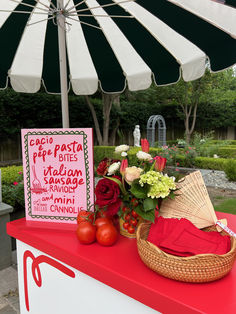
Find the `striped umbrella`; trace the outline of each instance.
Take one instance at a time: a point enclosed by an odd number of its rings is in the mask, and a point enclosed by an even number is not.
[[[210,0],[52,0],[0,0],[0,40],[1,44],[0,65],[0,89],[7,88],[9,80],[13,89],[18,92],[33,93],[37,92],[43,84],[47,92],[54,93],[61,93],[62,103],[63,127],[69,127],[68,108],[68,92],[70,85],[76,95],[92,95],[99,89],[106,93],[120,93],[128,87],[131,92],[148,88],[153,80],[156,85],[164,85],[177,82],[182,76],[185,81],[189,81],[197,79],[204,75],[206,61],[210,62],[211,71],[217,72],[230,67],[236,63],[236,10],[231,0],[229,5]]]

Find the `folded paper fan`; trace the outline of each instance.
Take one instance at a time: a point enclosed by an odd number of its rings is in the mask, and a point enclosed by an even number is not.
[[[167,199],[162,201],[161,207],[159,211],[159,216],[167,218],[185,218],[192,222],[199,229],[217,224],[218,220],[216,216],[215,211],[212,204],[210,199],[204,182],[200,171],[195,171],[185,177],[177,183],[177,189],[175,193],[176,195],[174,199]],[[225,226],[227,223],[226,219],[221,221]],[[222,226],[219,230],[221,231]]]

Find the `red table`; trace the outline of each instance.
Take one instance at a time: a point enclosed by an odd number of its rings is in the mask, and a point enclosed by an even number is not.
[[[35,249],[39,250],[41,255],[49,256],[50,260],[38,260],[34,263],[35,258],[32,253],[28,253],[33,262],[31,267],[35,272],[35,277],[40,277],[38,266],[39,263],[49,263],[54,267],[50,261],[55,259],[60,262],[65,263],[71,269],[77,270],[113,288],[151,308],[162,313],[171,313],[175,314],[192,313],[232,313],[236,313],[236,264],[228,275],[222,279],[214,282],[202,284],[197,284],[178,282],[161,276],[146,267],[140,259],[137,250],[135,239],[129,239],[121,236],[116,244],[111,247],[103,247],[96,243],[87,246],[79,244],[75,233],[76,225],[58,224],[35,222],[29,222],[24,219],[20,219],[7,224],[7,228],[8,234],[15,238],[21,243],[29,245],[27,251]],[[217,213],[218,218],[227,218],[229,227],[235,231],[236,229],[236,215],[232,215],[223,213]],[[22,301],[26,292],[30,295],[31,291],[24,286],[24,291],[20,287],[21,303],[21,309],[25,306]],[[24,267],[21,261],[18,261],[18,267]],[[19,276],[23,276],[23,271],[18,269]],[[70,311],[68,308],[68,314],[81,313]],[[111,310],[111,313],[122,313],[120,312],[115,312]],[[80,312],[85,314],[93,312]],[[74,277],[70,273],[66,275]],[[103,313],[98,310],[96,313]],[[27,256],[23,256],[27,261]],[[40,279],[35,278],[35,282]],[[48,279],[43,278],[44,282]],[[48,277],[43,274],[42,277]],[[124,313],[127,313],[124,307]],[[22,278],[18,279],[22,282]],[[93,299],[91,295],[91,303]]]

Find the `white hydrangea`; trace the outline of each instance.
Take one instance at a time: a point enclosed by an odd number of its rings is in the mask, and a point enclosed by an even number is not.
[[[145,152],[141,151],[139,151],[136,155],[138,159],[148,161],[152,160],[152,156],[149,154]]]
[[[120,145],[115,148],[115,152],[118,153],[120,153],[125,152],[129,150],[129,146],[124,144],[122,145]]]
[[[121,155],[122,157],[126,157],[128,154],[126,152],[122,152]]]
[[[120,162],[116,162],[114,163],[109,166],[107,175],[111,175],[115,174],[118,170],[120,166]]]

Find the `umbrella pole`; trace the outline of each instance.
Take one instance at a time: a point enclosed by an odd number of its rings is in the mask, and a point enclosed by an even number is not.
[[[61,96],[62,118],[62,124],[63,128],[69,128],[69,118],[68,101],[68,97],[67,76],[67,68],[66,47],[66,40],[65,29],[66,29],[65,22],[65,18],[63,14],[58,14],[57,18],[58,24],[58,35],[59,53],[60,75]],[[58,0],[58,6],[59,8],[63,8],[63,0]]]

